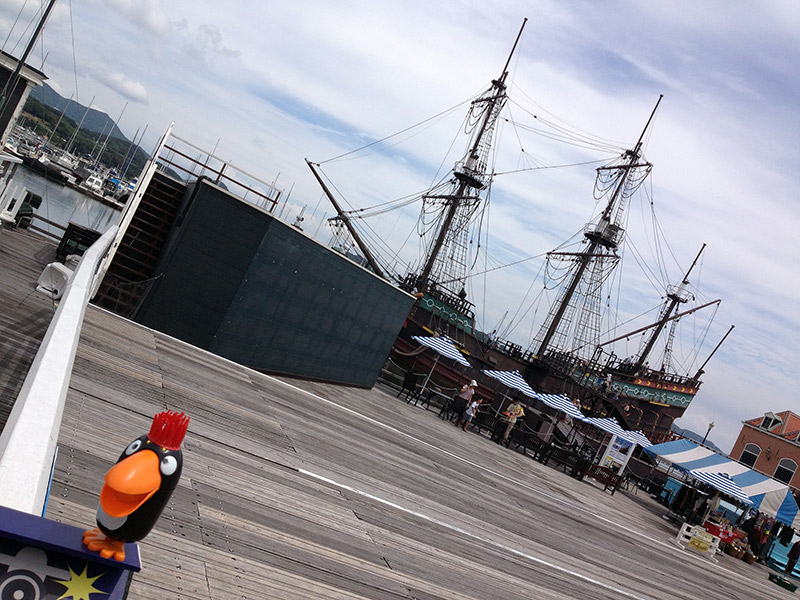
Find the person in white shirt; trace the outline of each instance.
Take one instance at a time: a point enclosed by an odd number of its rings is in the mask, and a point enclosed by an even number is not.
[[[468,426],[471,422],[478,411],[482,400],[480,397],[470,402],[462,415],[457,422],[455,426],[460,426],[465,432]]]

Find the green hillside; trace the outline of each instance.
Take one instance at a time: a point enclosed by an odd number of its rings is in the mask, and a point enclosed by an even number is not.
[[[58,110],[42,103],[31,95],[24,106],[21,121],[24,117],[24,125],[39,135],[46,136],[57,146],[65,149],[75,135],[69,149],[76,156],[92,156],[97,157],[107,133],[101,135],[102,127],[98,132],[87,127],[88,116],[80,130],[76,133],[77,121],[65,114],[61,117],[63,106]],[[99,159],[105,165],[116,168],[119,172],[126,171],[130,175],[139,173],[147,160],[147,155],[139,146],[131,147],[131,142],[120,133],[118,137],[110,136]],[[84,114],[85,106],[79,109],[78,120]],[[106,113],[100,113],[107,119]]]
[[[95,109],[90,109],[86,112],[86,107],[70,99],[64,98],[45,82],[32,90],[30,96],[41,103],[57,111],[59,115],[63,112],[65,116],[79,124],[85,113],[86,115],[80,128],[100,134],[107,135],[111,129],[111,137],[126,140],[125,136],[117,127],[108,114]]]

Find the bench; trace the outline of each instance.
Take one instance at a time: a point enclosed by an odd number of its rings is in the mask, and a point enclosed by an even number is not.
[[[420,375],[416,374],[409,370],[405,374],[400,390],[397,395],[398,399],[401,395],[405,394],[407,404],[412,400],[419,399],[419,392],[417,388]]]
[[[441,418],[446,419],[451,421],[460,417],[466,408],[467,406],[467,401],[459,396],[456,396],[442,406],[438,416]]]
[[[480,411],[478,413],[473,419],[472,423],[472,427],[478,429],[479,432],[489,431],[492,432],[498,427],[500,420],[492,411],[487,410],[486,412]]]
[[[523,454],[527,455],[529,450],[532,457],[540,462],[545,463],[553,446],[534,433],[523,431],[515,428],[511,433],[509,440],[509,444],[514,444],[515,449],[522,448]]]
[[[424,393],[421,393],[420,399],[420,405],[425,406],[427,410],[431,408],[443,408],[446,404],[452,400],[452,395],[444,393],[440,390],[432,387],[427,389]],[[413,404],[417,405],[417,400],[415,400]]]
[[[569,468],[569,474],[577,479],[582,479],[586,470],[590,463],[580,455],[568,449],[553,446],[550,451],[542,462],[547,466],[551,460],[555,461],[557,465],[561,465],[566,474]]]
[[[613,496],[615,492],[620,486],[624,478],[622,475],[616,473],[611,469],[592,463],[585,469],[585,475],[594,479],[600,483],[604,484],[604,492],[611,488],[611,495]]]

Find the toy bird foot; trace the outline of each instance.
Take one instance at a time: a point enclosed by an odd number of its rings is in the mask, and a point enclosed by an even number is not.
[[[110,538],[98,529],[94,529],[85,531],[83,535],[83,543],[89,550],[100,553],[100,556],[107,559],[112,558],[120,562],[125,560],[124,542]]]

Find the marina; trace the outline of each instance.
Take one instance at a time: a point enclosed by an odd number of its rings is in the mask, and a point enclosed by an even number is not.
[[[16,185],[42,197],[42,204],[34,212],[34,219],[31,226],[36,231],[53,239],[60,239],[64,230],[70,222],[103,233],[118,218],[119,209],[103,204],[83,191],[60,185],[48,180],[37,173],[20,166],[13,180]]]
[[[649,598],[783,598],[786,591],[768,581],[769,569],[720,554],[715,562],[674,545],[676,527],[660,517],[666,510],[641,490],[619,490],[613,496],[588,480],[583,482],[437,418],[435,412],[397,400],[395,391],[379,386],[370,390],[269,377],[224,360],[89,305],[79,344],[59,438],[59,451],[46,517],[82,527],[92,526],[102,476],[121,450],[161,408],[184,410],[192,418],[184,447],[184,476],[154,532],[139,545],[146,568],[132,580],[130,599],[310,598]],[[15,329],[33,313],[45,319],[50,303],[32,292],[39,264],[9,272],[15,251],[49,261],[54,247],[29,232],[11,230],[0,239],[2,303],[12,308],[4,328]],[[25,356],[32,361],[33,340]],[[5,403],[13,390],[4,390]]]

